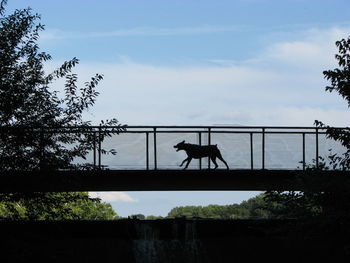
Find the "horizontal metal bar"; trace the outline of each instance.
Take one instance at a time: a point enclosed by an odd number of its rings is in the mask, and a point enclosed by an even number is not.
[[[133,126],[135,125],[127,126],[129,125],[121,126],[106,126],[100,125],[102,126],[66,126],[54,128],[50,127],[45,127],[15,126],[0,126],[0,130],[3,129],[16,129],[21,128],[34,129],[38,129],[42,128],[47,129],[99,129],[100,127],[104,129],[108,128],[109,129],[119,129],[123,128],[128,129],[146,129],[153,130],[154,128],[159,129],[201,129],[205,130],[209,129],[254,129],[261,130],[263,127],[265,130],[272,129],[282,129],[313,130],[319,129],[320,130],[326,130],[328,127],[323,127],[301,126],[218,126],[214,125],[210,126],[156,126]],[[341,129],[350,131],[350,127],[331,127],[334,129]]]
[[[311,128],[315,131],[304,131],[307,130],[312,130],[310,129],[305,129],[302,131],[292,131],[284,129],[278,128],[273,128],[277,130],[266,130],[265,128],[259,128],[262,129],[260,130],[250,130],[245,127],[245,130],[217,130],[210,128],[211,133],[216,133],[221,134],[219,133],[232,134],[251,134],[249,133],[258,134],[262,134],[262,130],[265,129],[265,134],[326,134],[328,133],[320,131],[316,132],[317,128]],[[66,127],[67,128],[58,128],[55,130],[54,128],[46,129],[45,127],[44,132],[47,133],[80,133],[82,132],[88,134],[93,133],[98,131],[104,134],[104,133],[113,132],[112,129],[116,129],[116,127],[101,127],[101,129],[106,129],[100,131],[94,128],[81,128],[84,130],[80,130],[77,128],[70,128]],[[209,130],[177,130],[173,128],[172,130],[159,130],[156,128],[158,133],[207,133]],[[152,127],[153,130],[129,130],[131,129],[123,130],[119,130],[114,132],[118,134],[121,133],[137,133],[141,134],[146,133],[153,133],[154,131],[154,127]],[[43,131],[38,130],[30,132],[37,132],[39,133]],[[23,130],[24,129],[20,129],[22,134]],[[1,132],[1,126],[0,128],[0,134]]]
[[[211,131],[211,133],[216,133],[220,134],[222,133],[226,134],[230,133],[239,134],[251,134],[249,133],[258,134],[262,134],[262,131]],[[301,131],[297,132],[298,131],[293,132],[285,131],[266,131],[265,134],[312,134],[312,135],[317,133],[315,132],[305,132]],[[179,130],[170,130],[168,131],[157,131],[157,133],[192,133],[196,134],[201,133],[207,133],[207,131],[189,130],[177,131]],[[125,131],[121,131],[118,133],[153,133],[153,131],[132,131],[129,130]],[[318,132],[318,134],[328,134],[325,132]]]
[[[264,128],[267,129],[317,129],[327,129],[326,127],[322,128],[323,127],[302,126],[218,126],[214,125],[210,126],[205,126],[197,125],[199,126],[194,126],[188,125],[190,126],[126,126],[127,129],[140,128],[146,128],[151,129],[155,128],[160,129],[169,129],[173,128],[178,129],[185,128],[183,129],[189,128],[194,129],[198,128],[199,129],[209,129],[207,128],[216,129],[260,129]],[[340,129],[349,129],[350,131],[350,127],[333,127],[331,128]]]

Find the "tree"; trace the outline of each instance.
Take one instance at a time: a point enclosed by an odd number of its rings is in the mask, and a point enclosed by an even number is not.
[[[145,220],[146,219],[145,215],[141,214],[136,214],[129,216],[129,218],[141,220]]]
[[[224,205],[219,205],[197,206],[193,206],[175,207],[168,213],[167,217],[170,218],[182,217],[191,218],[203,218],[226,219],[234,219],[263,218],[269,218],[274,217],[264,200],[264,195],[259,195],[246,201],[241,202],[240,204]]]
[[[53,193],[42,195],[35,193],[32,196],[26,195],[25,198],[20,194],[16,200],[13,195],[3,199],[0,203],[0,219],[23,220],[109,220],[119,218],[109,203],[103,203],[97,198],[89,198],[87,193]]]
[[[325,79],[330,80],[330,85],[325,88],[326,91],[331,92],[335,91],[344,99],[347,101],[348,107],[350,107],[350,38],[344,39],[335,42],[339,53],[335,55],[335,59],[337,60],[339,68],[332,70],[327,70],[323,72]],[[328,138],[331,138],[341,143],[347,150],[344,154],[340,155],[336,154],[332,156],[332,162],[333,168],[336,168],[344,170],[348,170],[350,167],[350,133],[349,129],[341,129],[335,128],[325,124],[320,121],[316,120],[315,123],[317,127],[326,128]]]
[[[273,202],[278,205],[274,207],[274,214],[278,213],[282,217],[296,217],[335,216],[350,216],[350,194],[349,189],[342,189],[332,189],[328,191],[319,192],[312,189],[301,192],[280,192],[272,191],[266,193],[265,200],[269,203]],[[350,107],[350,38],[336,41],[336,45],[339,53],[335,55],[339,67],[335,69],[322,71],[326,80],[330,81],[330,85],[324,89],[329,92],[337,92],[341,97],[347,101],[348,107]],[[341,154],[337,153],[333,154],[330,152],[327,162],[324,158],[318,157],[321,164],[317,167],[313,164],[309,165],[307,170],[314,173],[321,169],[346,170],[350,170],[350,133],[349,129],[342,129],[329,126],[320,121],[316,120],[315,123],[316,127],[321,128],[326,130],[327,137],[339,142],[345,147],[345,152]]]
[[[38,14],[33,14],[30,8],[22,10],[16,10],[13,14],[6,16],[4,7],[7,1],[2,1],[0,12],[1,16],[0,25],[0,116],[1,136],[0,169],[4,170],[69,169],[80,167],[71,163],[76,157],[85,158],[86,154],[93,149],[93,137],[90,129],[91,123],[83,120],[82,113],[94,105],[98,92],[96,88],[99,82],[103,79],[103,75],[97,74],[81,88],[77,87],[78,76],[71,71],[80,61],[75,58],[65,62],[60,67],[50,74],[44,74],[44,63],[51,59],[50,55],[40,51],[37,41],[39,37],[39,32],[44,29],[42,24],[35,22],[41,18]],[[61,99],[59,92],[50,90],[50,84],[59,78],[66,78],[65,91]],[[105,126],[118,126],[110,132],[117,132],[124,129],[115,118],[101,123]],[[72,127],[70,126],[81,127],[74,132],[69,132],[61,127]],[[111,135],[104,130],[102,136]]]
[[[96,74],[79,89],[78,85],[78,76],[71,71],[80,61],[76,58],[67,61],[51,73],[46,74],[44,70],[45,63],[51,59],[51,55],[40,51],[38,44],[39,34],[45,27],[39,23],[40,15],[32,13],[30,8],[15,11],[7,16],[5,8],[8,1],[2,0],[0,4],[0,171],[25,170],[42,170],[46,171],[62,169],[90,169],[88,164],[83,165],[73,164],[74,158],[84,158],[93,148],[93,135],[91,131],[91,122],[83,120],[83,113],[93,106],[98,95],[97,86],[104,77],[100,74]],[[75,201],[85,205],[91,203],[95,205],[98,200],[91,200],[87,194],[71,193],[33,193],[28,195],[22,194],[0,194],[0,200],[6,202],[6,211],[9,211],[10,203],[14,202],[20,207],[18,215],[24,213],[30,218],[41,218],[42,214],[49,213],[65,217],[66,211],[74,211],[70,209],[65,209],[65,204]],[[114,127],[102,130],[99,136],[101,140],[126,128],[115,119],[100,122],[106,127]],[[59,78],[65,78],[65,89],[64,94],[51,90],[50,85]],[[71,132],[66,132],[68,127],[80,127]],[[115,154],[113,150],[103,152]]]

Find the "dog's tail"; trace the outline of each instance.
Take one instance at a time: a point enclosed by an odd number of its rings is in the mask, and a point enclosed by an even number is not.
[[[222,158],[221,153],[217,145],[218,144],[213,145],[214,147],[214,151],[217,157],[218,156],[220,158]]]

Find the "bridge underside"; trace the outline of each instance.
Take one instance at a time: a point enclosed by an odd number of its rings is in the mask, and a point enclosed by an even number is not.
[[[224,190],[264,191],[269,190],[281,190],[285,191],[294,190],[311,190],[323,191],[328,190],[340,191],[343,189],[350,189],[350,173],[338,171],[317,171],[309,172],[297,170],[215,170],[147,170],[102,170],[98,171],[87,171],[27,172],[8,172],[0,174],[0,192],[52,192],[75,191],[171,191]]]

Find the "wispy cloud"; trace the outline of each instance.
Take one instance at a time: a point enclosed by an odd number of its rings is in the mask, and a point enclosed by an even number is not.
[[[46,40],[57,39],[65,39],[88,38],[120,37],[141,36],[171,36],[192,35],[209,34],[225,32],[231,32],[244,30],[248,27],[246,26],[230,25],[222,26],[202,25],[204,26],[186,27],[165,28],[145,27],[138,27],[127,29],[119,29],[111,31],[99,32],[68,32],[57,29],[49,29],[45,31],[41,34],[42,39]]]
[[[108,202],[138,202],[138,200],[123,192],[89,192],[89,196],[93,198],[99,198],[103,201]]]
[[[332,28],[327,30],[309,30],[305,37],[287,41],[280,41],[272,43],[256,56],[249,60],[236,63],[218,58],[211,63],[195,64],[184,66],[157,66],[149,64],[135,62],[130,59],[118,63],[106,64],[83,64],[78,67],[78,75],[86,79],[97,71],[103,73],[105,77],[100,89],[101,94],[93,110],[95,115],[91,118],[95,121],[108,118],[117,117],[122,123],[151,125],[162,124],[186,124],[207,125],[217,123],[251,125],[312,125],[315,119],[324,120],[327,124],[339,126],[348,125],[349,121],[346,104],[335,94],[330,94],[323,91],[326,84],[321,71],[334,67],[334,55],[336,51],[334,42],[345,36],[349,32],[348,28]]]
[[[260,60],[269,61],[272,63],[278,63],[287,66],[291,66],[309,70],[323,70],[330,66],[335,66],[335,62],[334,55],[337,51],[335,44],[335,41],[348,37],[350,30],[350,26],[341,28],[335,26],[327,30],[322,30],[315,28],[307,30],[301,32],[299,39],[287,41],[278,41],[268,46],[260,56]]]

